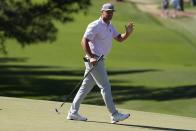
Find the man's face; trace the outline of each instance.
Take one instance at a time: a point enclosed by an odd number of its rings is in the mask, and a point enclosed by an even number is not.
[[[112,19],[113,15],[113,12],[115,11],[109,10],[107,11],[102,11],[102,18],[103,18],[109,21]]]

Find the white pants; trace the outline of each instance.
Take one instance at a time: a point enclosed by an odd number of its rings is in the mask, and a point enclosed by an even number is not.
[[[78,113],[80,105],[83,100],[86,96],[92,89],[95,85],[96,83],[101,90],[101,93],[104,101],[108,110],[111,114],[115,113],[117,111],[114,104],[111,91],[111,87],[106,70],[104,66],[104,60],[100,60],[96,67],[92,70],[90,74],[84,79],[82,84],[75,97],[72,104],[70,109],[70,113],[74,113],[72,114]],[[89,71],[92,66],[89,62],[85,62],[86,69],[85,72],[86,73]]]

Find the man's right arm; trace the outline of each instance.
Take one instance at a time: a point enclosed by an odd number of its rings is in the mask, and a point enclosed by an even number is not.
[[[90,40],[84,37],[83,38],[81,42],[81,45],[84,51],[90,59],[90,61],[94,66],[95,64],[97,59],[96,58],[95,54],[92,53],[90,48],[89,43]]]

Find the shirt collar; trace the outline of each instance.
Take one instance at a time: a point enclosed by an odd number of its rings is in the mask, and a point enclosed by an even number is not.
[[[105,23],[101,17],[98,19],[102,22],[101,23],[107,26],[109,26],[111,24],[111,20],[109,24]]]

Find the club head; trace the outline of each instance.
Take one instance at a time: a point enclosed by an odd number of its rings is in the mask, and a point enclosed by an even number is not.
[[[60,114],[60,113],[57,108],[55,108],[55,112],[58,114]]]

